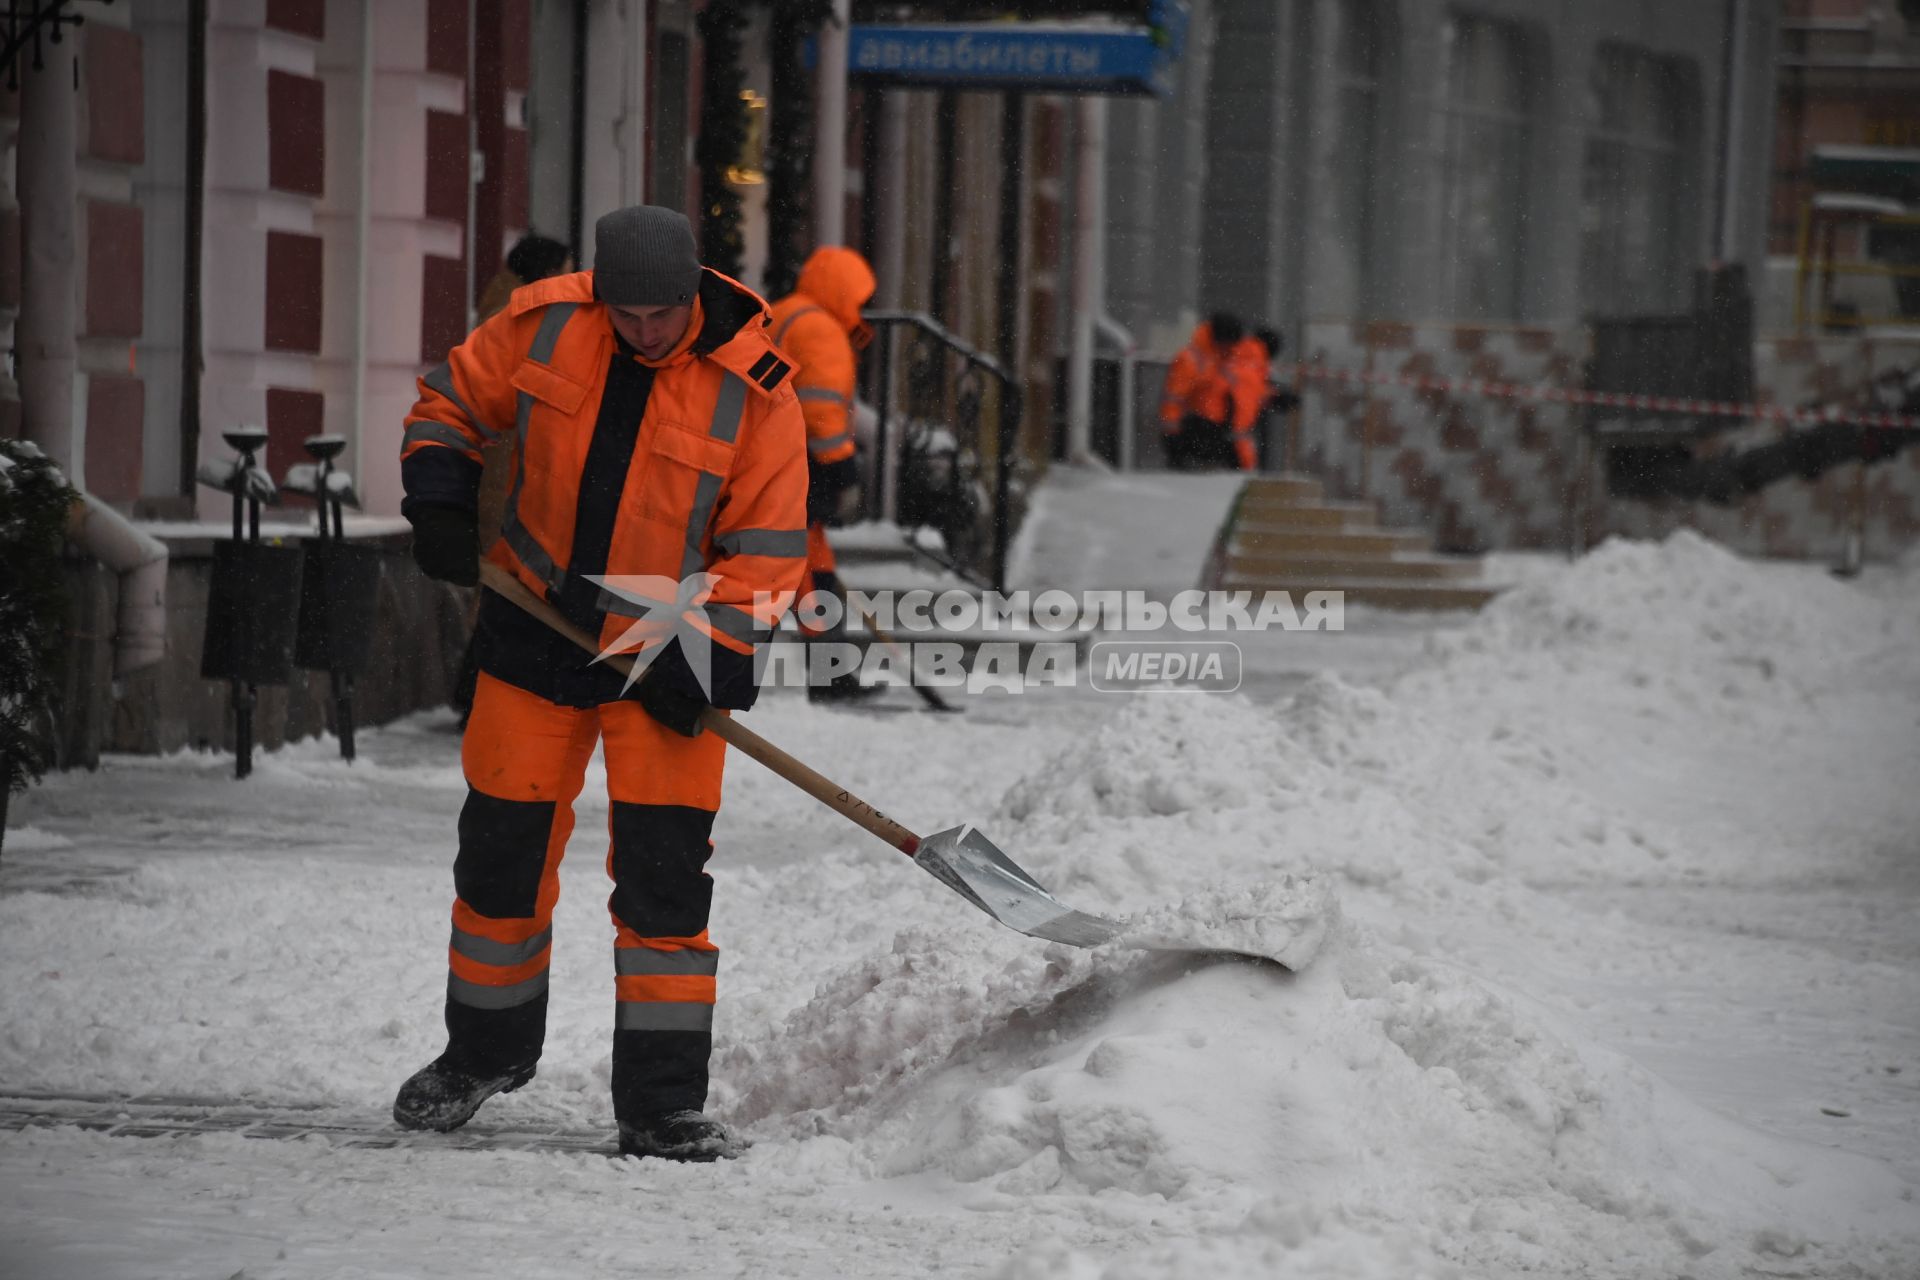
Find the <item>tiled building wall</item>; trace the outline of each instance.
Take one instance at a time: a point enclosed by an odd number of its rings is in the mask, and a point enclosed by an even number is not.
[[[1333,494],[1376,499],[1389,523],[1431,529],[1440,548],[1458,551],[1566,548],[1581,524],[1596,536],[1656,537],[1681,527],[1693,528],[1748,554],[1824,558],[1837,552],[1852,518],[1856,494],[1865,496],[1865,547],[1870,558],[1896,555],[1920,541],[1920,449],[1871,467],[1842,466],[1813,482],[1788,479],[1736,504],[1609,499],[1583,446],[1583,409],[1429,390],[1311,380],[1304,383],[1299,446],[1301,468],[1323,476]],[[1580,387],[1590,337],[1580,326],[1518,328],[1318,322],[1308,327],[1307,361],[1358,372]],[[1768,339],[1755,348],[1756,395],[1760,404],[1807,407],[1851,400],[1879,373],[1920,365],[1920,339]],[[1760,422],[1717,436],[1712,448],[1746,447],[1777,438],[1790,427]]]

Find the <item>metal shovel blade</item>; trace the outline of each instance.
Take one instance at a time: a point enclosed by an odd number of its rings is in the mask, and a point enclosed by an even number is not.
[[[1096,947],[1112,939],[1124,930],[1119,922],[1066,907],[975,828],[957,827],[922,839],[912,860],[994,919],[1026,935],[1078,947]]]

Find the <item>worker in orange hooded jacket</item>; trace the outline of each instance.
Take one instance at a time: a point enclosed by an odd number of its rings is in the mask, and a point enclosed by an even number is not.
[[[753,655],[799,587],[805,568],[806,427],[789,382],[792,366],[771,343],[764,300],[733,280],[700,266],[688,220],[675,211],[640,205],[608,214],[596,224],[595,268],[529,284],[419,381],[419,399],[407,418],[401,468],[417,563],[431,577],[471,586],[478,576],[475,502],[484,443],[509,436],[517,446],[502,531],[483,552],[611,652],[638,652],[646,673],[631,690],[620,675],[499,596],[486,593],[475,629],[480,674],[461,752],[469,792],[460,818],[446,1006],[447,1050],[402,1085],[393,1112],[402,1127],[447,1130],[465,1123],[488,1096],[526,1084],[543,1050],[558,868],[589,759],[602,739],[609,790],[616,1005],[611,1087],[623,1152],[705,1161],[736,1151],[726,1128],[704,1115],[718,951],[708,935],[710,833],[720,798],[724,743],[698,729],[707,705],[744,710],[758,693]]]
[[[853,427],[857,349],[865,346],[871,332],[860,314],[875,292],[876,280],[870,265],[859,252],[839,245],[816,248],[801,269],[794,291],[772,305],[772,337],[797,367],[791,379],[806,422],[809,466],[808,527],[809,590],[846,599],[826,530],[829,520],[846,518],[858,498],[859,476]],[[846,672],[827,681],[809,679],[809,699],[823,701],[862,697],[877,690],[862,686],[856,672]],[[844,610],[833,628],[820,638],[829,642],[844,635]]]
[[[1201,469],[1220,465],[1251,471],[1258,463],[1252,430],[1268,395],[1266,350],[1256,338],[1248,337],[1239,318],[1222,311],[1197,327],[1189,343],[1173,360],[1164,385],[1160,413],[1167,463],[1174,470]]]

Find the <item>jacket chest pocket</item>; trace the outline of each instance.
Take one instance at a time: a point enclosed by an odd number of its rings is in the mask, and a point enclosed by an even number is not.
[[[543,474],[564,472],[570,464],[577,469],[579,445],[576,424],[592,389],[551,367],[529,360],[519,365],[509,382],[516,393],[516,431],[525,435],[519,442],[522,467]]]
[[[651,439],[641,446],[649,455],[639,475],[638,509],[642,517],[697,536],[711,521],[717,496],[733,464],[733,446],[670,421],[661,421],[652,433]]]

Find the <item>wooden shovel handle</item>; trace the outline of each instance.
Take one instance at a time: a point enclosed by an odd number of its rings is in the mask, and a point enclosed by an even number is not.
[[[700,716],[699,725],[846,818],[910,857],[916,853],[921,840],[915,833],[716,708],[708,707]],[[597,640],[573,625],[505,568],[486,560],[480,566],[481,583],[590,653],[601,652]],[[624,674],[632,672],[632,659],[624,655],[610,655],[605,663]]]
[[[864,829],[910,857],[917,852],[921,839],[912,831],[718,709],[709,707],[702,715],[699,723],[729,744]]]

